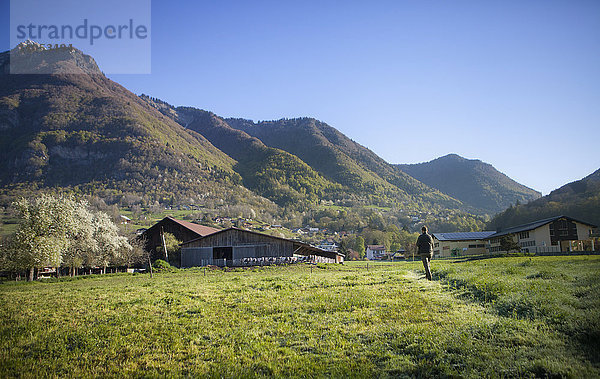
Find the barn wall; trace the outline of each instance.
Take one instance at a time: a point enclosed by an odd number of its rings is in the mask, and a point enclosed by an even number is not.
[[[290,263],[298,261],[298,259],[305,260],[315,263],[342,263],[344,258],[333,252],[321,251],[316,252],[313,248],[300,245],[296,242],[241,230],[230,229],[207,236],[184,244],[182,250],[182,266],[186,267],[211,264],[220,266],[227,265],[248,265]],[[211,249],[222,247],[232,247],[230,260],[215,259],[214,254],[206,253]],[[202,258],[184,258],[185,255],[204,254]],[[205,261],[211,258],[213,262]]]
[[[273,257],[282,256],[292,256],[294,251],[293,242],[270,237],[266,235],[262,235],[235,230],[228,230],[214,235],[210,235],[196,241],[191,242],[185,245],[187,247],[201,247],[224,246],[254,246],[255,253],[254,257],[265,256]],[[238,254],[252,254],[250,249],[240,249]]]
[[[204,266],[211,263],[213,256],[213,252],[211,247],[204,247],[200,248],[196,247],[183,248],[181,252],[181,267],[189,267]]]
[[[280,246],[269,244],[257,244],[255,245],[250,245],[234,246],[233,251],[233,259],[251,258],[266,257],[291,257],[294,251],[286,248],[282,249]]]

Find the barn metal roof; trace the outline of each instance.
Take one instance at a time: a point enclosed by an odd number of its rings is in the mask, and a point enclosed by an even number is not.
[[[439,241],[461,241],[476,240],[480,240],[485,239],[492,235],[496,234],[496,231],[484,231],[482,232],[466,232],[444,233],[434,233],[433,236]]]
[[[202,225],[197,224],[190,222],[176,219],[170,216],[165,217],[165,218],[158,222],[150,228],[143,232],[145,233],[146,235],[162,224],[166,221],[170,221],[174,222],[195,233],[199,236],[205,236],[220,231],[220,229],[218,229]]]
[[[218,229],[202,225],[197,224],[190,222],[176,219],[170,216],[166,217],[177,223],[193,231],[202,236],[204,236],[220,231],[220,229]]]

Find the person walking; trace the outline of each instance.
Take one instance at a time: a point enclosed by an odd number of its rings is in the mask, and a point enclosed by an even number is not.
[[[432,280],[432,277],[430,269],[430,261],[432,257],[433,253],[433,239],[429,233],[428,235],[428,230],[426,226],[423,226],[421,230],[422,234],[418,237],[416,245],[417,245],[417,251],[421,258],[424,267],[427,280]]]

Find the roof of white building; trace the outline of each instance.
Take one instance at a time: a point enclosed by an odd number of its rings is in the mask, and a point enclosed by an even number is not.
[[[466,232],[444,233],[434,233],[433,236],[439,241],[459,241],[480,240],[485,239],[492,235],[496,233],[495,231],[485,231],[481,232]]]
[[[563,218],[567,220],[590,226],[596,228],[597,226],[593,224],[575,219],[563,215],[535,221],[529,223],[516,226],[501,230],[500,230],[491,237],[499,237],[504,235],[516,233],[533,230],[550,223]]]

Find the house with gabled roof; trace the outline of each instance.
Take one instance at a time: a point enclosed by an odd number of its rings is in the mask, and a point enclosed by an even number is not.
[[[382,260],[384,257],[386,250],[384,245],[367,245],[365,253],[367,259],[370,260]]]
[[[480,232],[466,232],[444,233],[433,233],[432,236],[434,240],[434,257],[445,257],[471,255],[480,255],[486,253],[486,238],[496,233],[495,231],[484,231]]]
[[[487,238],[489,243],[488,250],[491,253],[502,252],[502,247],[500,246],[501,238],[508,236],[521,247],[521,252],[536,253],[551,253],[593,250],[595,249],[593,236],[597,226],[593,224],[566,216],[561,215],[524,224],[500,230]]]

